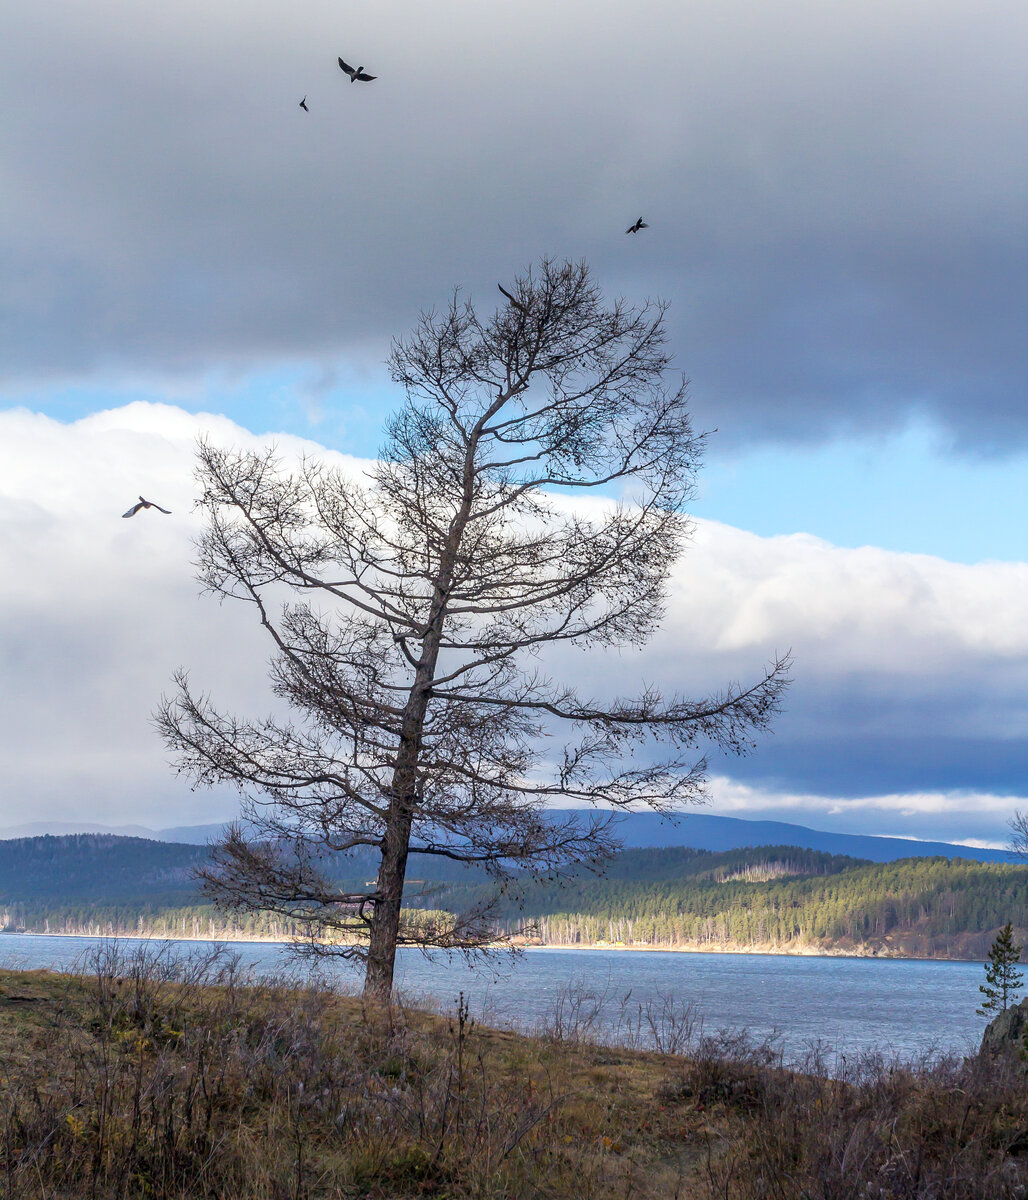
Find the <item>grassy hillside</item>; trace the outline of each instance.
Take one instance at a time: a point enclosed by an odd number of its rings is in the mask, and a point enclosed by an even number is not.
[[[194,961],[175,974],[158,954],[122,958],[107,948],[86,977],[0,971],[0,1177],[11,1200],[417,1200],[510,1200],[533,1197],[551,1200],[796,1200],[874,1197],[883,1200],[1021,1200],[1028,1190],[1028,1094],[1018,1058],[959,1059],[904,1065],[885,1055],[868,1055],[829,1070],[820,1048],[797,1071],[784,1069],[775,1047],[736,1033],[698,1034],[657,1019],[650,1046],[589,1044],[550,1022],[529,1035],[478,1027],[460,1002],[448,1015],[371,1006],[327,990],[242,980],[228,958]]]

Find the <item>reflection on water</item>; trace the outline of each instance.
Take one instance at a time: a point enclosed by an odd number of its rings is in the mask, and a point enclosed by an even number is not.
[[[871,1050],[911,1058],[933,1050],[964,1053],[976,1047],[986,1022],[975,1014],[983,972],[978,963],[929,961],[563,949],[528,951],[512,962],[504,956],[470,969],[460,958],[427,960],[417,951],[400,951],[396,987],[408,996],[450,1009],[461,990],[470,1000],[472,1012],[494,1024],[532,1030],[551,1022],[557,1004],[569,987],[603,1002],[596,1032],[610,1034],[617,1020],[672,997],[679,1006],[686,1006],[706,1031],[747,1029],[758,1038],[777,1032],[789,1058],[796,1058],[818,1040],[842,1054]],[[34,935],[1,935],[0,966],[70,970],[80,964],[99,939]],[[233,943],[245,966],[266,975],[289,969],[293,960],[286,946],[275,943]],[[345,963],[332,964],[323,972],[331,981],[355,990],[360,985],[360,972]],[[173,943],[168,953],[183,954],[212,943]],[[127,952],[140,942],[134,938],[119,942]]]

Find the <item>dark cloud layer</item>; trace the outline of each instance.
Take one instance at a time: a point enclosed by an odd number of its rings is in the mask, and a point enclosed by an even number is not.
[[[429,6],[391,0],[356,5],[255,3],[56,0],[22,7],[5,22],[0,275],[4,279],[0,353],[7,388],[54,379],[260,366],[280,360],[382,359],[389,338],[460,280],[492,302],[495,281],[544,253],[588,258],[605,284],[635,297],[659,293],[674,301],[674,342],[693,381],[698,415],[731,442],[891,427],[915,411],[940,417],[963,447],[987,451],[1028,442],[1023,325],[1028,275],[1025,46],[1028,10],[1010,0],[812,3],[808,0],[735,0],[487,4],[448,0]],[[365,63],[380,79],[351,88],[334,64],[338,53]],[[642,212],[652,228],[628,239],[622,229]]]
[[[762,742],[752,757],[712,763],[713,768],[756,787],[857,798],[889,793],[944,791],[986,792],[1015,798],[1023,795],[1028,774],[1028,738],[1016,739],[933,736],[929,730],[920,730],[912,736],[847,737],[838,733],[830,737],[803,739],[779,730],[777,735]],[[923,723],[919,712],[915,723]],[[1020,802],[1012,798],[1011,807]]]

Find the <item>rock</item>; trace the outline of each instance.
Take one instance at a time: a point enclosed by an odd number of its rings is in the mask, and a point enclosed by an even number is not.
[[[985,1029],[979,1051],[980,1055],[1014,1052],[1020,1051],[1025,1030],[1028,1020],[1028,996],[1018,1004],[1013,1004],[997,1015]]]

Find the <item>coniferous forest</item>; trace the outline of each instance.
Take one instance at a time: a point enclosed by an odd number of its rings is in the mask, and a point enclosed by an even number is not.
[[[935,857],[877,863],[788,846],[769,846],[719,852],[677,848],[623,850],[600,875],[582,869],[556,883],[530,882],[503,898],[495,914],[497,933],[535,944],[896,955],[982,959],[998,929],[1010,922],[1022,942],[1028,929],[1028,867]],[[103,835],[76,835],[0,841],[0,918],[8,931],[208,938],[287,938],[302,931],[286,920],[267,914],[230,915],[219,912],[199,894],[192,872],[206,857],[206,848]],[[409,909],[455,912],[483,898],[487,885],[481,872],[413,862],[405,898]],[[371,885],[365,861],[341,858],[335,870],[344,891]]]
[[[527,918],[537,921],[539,939],[547,944],[608,943],[712,949],[756,949],[982,959],[995,932],[1009,920],[1020,931],[1028,926],[1028,868],[1019,865],[984,864],[962,859],[916,858],[878,864],[778,846],[715,854],[671,850],[623,852],[604,878],[580,878],[559,889],[528,888],[519,914],[509,906],[505,928],[516,931]]]

